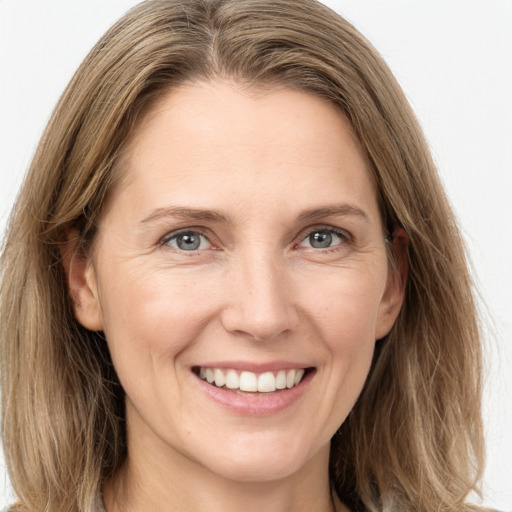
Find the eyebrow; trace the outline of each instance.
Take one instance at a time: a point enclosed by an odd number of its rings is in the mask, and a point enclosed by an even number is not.
[[[348,204],[337,204],[304,211],[299,214],[298,219],[301,222],[314,220],[325,217],[344,216],[354,216],[359,217],[365,221],[369,221],[369,217],[365,211],[355,206]]]
[[[227,215],[215,210],[200,209],[185,207],[172,207],[158,208],[154,210],[140,222],[144,224],[152,222],[168,217],[181,218],[187,220],[194,220],[221,223],[225,223],[229,221]]]
[[[189,208],[191,207],[171,206],[172,207],[157,208],[141,221],[141,224],[147,224],[161,219],[170,217],[179,218],[186,220],[205,221],[217,223],[228,223],[231,219],[225,214],[216,210]],[[301,212],[297,218],[299,222],[304,222],[326,217],[343,216],[354,216],[359,217],[368,222],[369,218],[365,211],[355,206],[348,204],[338,204],[318,208],[305,210]]]

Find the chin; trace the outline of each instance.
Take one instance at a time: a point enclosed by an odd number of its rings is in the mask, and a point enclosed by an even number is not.
[[[321,459],[323,464],[328,464],[329,450],[329,443],[317,452],[313,452],[300,447],[296,437],[287,436],[285,440],[275,439],[271,441],[254,438],[246,442],[233,440],[233,444],[221,454],[218,449],[209,453],[206,459],[203,452],[202,460],[196,460],[211,472],[229,480],[241,482],[265,482],[276,481],[288,478],[305,468],[315,464]]]
[[[228,460],[223,463],[218,463],[213,466],[207,467],[210,471],[228,480],[240,482],[254,483],[259,482],[269,482],[282,480],[287,478],[300,471],[304,464],[303,462],[289,461],[262,460],[260,458],[253,460],[235,460]]]

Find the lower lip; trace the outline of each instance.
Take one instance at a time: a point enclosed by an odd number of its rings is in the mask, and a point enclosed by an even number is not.
[[[202,390],[214,401],[223,407],[236,414],[247,416],[266,416],[278,413],[288,408],[298,401],[308,388],[315,372],[309,370],[299,384],[290,389],[282,390],[267,394],[263,393],[241,394],[224,388],[220,388],[210,384],[196,376],[195,377]]]

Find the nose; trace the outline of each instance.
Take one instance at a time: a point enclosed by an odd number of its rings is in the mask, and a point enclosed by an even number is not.
[[[269,255],[246,256],[240,258],[239,262],[230,269],[228,281],[226,284],[228,296],[225,307],[222,312],[221,320],[224,327],[230,333],[250,339],[262,341],[275,339],[286,335],[295,329],[298,323],[299,315],[293,303],[293,295],[286,270],[273,258]]]

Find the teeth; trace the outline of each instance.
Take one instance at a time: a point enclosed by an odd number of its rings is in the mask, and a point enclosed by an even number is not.
[[[286,387],[286,373],[284,370],[280,370],[277,374],[276,379],[276,389],[285,389]]]
[[[257,388],[258,392],[274,392],[276,389],[276,379],[272,372],[267,372],[259,375],[258,379]]]
[[[294,386],[295,376],[295,370],[290,370],[287,374],[286,382],[286,386],[287,388],[291,388]]]
[[[256,374],[247,371],[243,371],[240,375],[239,387],[241,391],[253,392],[257,391],[257,378]]]
[[[239,383],[239,377],[236,371],[234,370],[228,370],[226,374],[226,387],[229,389],[239,389],[240,384]]]
[[[225,385],[226,381],[226,378],[223,372],[219,369],[215,369],[214,372],[214,378],[215,384],[217,387],[221,387]]]
[[[200,378],[217,387],[224,387],[234,390],[238,389],[245,392],[252,392],[269,393],[278,390],[288,389],[292,388],[300,383],[305,373],[304,369],[300,369],[280,370],[276,372],[265,372],[261,374],[257,374],[249,371],[244,371],[238,372],[233,369],[207,368],[201,367],[198,374]]]

